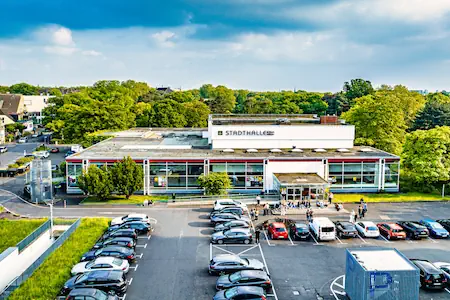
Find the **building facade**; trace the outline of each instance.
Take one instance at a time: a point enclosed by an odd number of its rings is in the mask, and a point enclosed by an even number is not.
[[[200,175],[212,172],[227,172],[233,185],[232,192],[242,193],[285,192],[288,199],[298,199],[317,192],[313,190],[314,182],[308,182],[314,174],[323,180],[332,192],[377,192],[382,191],[395,192],[399,191],[399,157],[371,147],[358,147],[353,145],[355,126],[345,124],[335,117],[319,117],[312,115],[210,115],[207,129],[134,129],[119,133],[113,138],[102,142],[66,158],[67,164],[67,179],[68,193],[81,193],[77,186],[77,177],[91,164],[111,166],[125,156],[129,156],[142,166],[144,173],[144,194],[175,193],[201,193],[197,180]],[[291,188],[281,191],[277,179],[277,174],[290,174],[300,187]]]

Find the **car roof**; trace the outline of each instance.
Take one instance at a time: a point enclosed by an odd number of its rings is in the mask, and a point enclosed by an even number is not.
[[[227,215],[237,216],[236,214],[225,212],[220,212],[216,214],[213,215],[216,217]]]
[[[108,240],[117,241],[133,241],[133,238],[129,237],[118,236],[116,237],[111,237],[104,241],[110,241]]]
[[[95,259],[94,263],[98,264],[98,263],[102,264],[100,263],[112,263],[114,259],[118,259],[114,257],[105,256],[107,257],[99,257]]]
[[[128,248],[120,246],[113,245],[109,245],[103,248],[100,248],[104,251],[113,251],[111,250],[125,252],[124,250],[128,250]]]
[[[395,223],[391,222],[384,222],[380,223],[380,225],[385,224],[389,226],[393,229],[398,229],[402,230],[403,228],[399,225]]]
[[[359,222],[361,223],[365,226],[375,226],[376,228],[376,224],[374,222],[370,221],[363,221]]]
[[[95,270],[84,274],[87,274],[89,279],[98,278],[118,279],[122,277],[123,275],[122,271],[114,270]]]
[[[147,218],[148,216],[144,214],[136,213],[132,213],[134,214],[129,214],[125,217],[130,218]]]
[[[264,291],[262,287],[252,286],[238,286],[237,289],[238,293],[241,294],[249,293],[250,294],[264,295]]]
[[[97,289],[91,288],[76,288],[70,291],[69,296],[94,296],[97,291]]]
[[[431,262],[424,260],[413,259],[412,261],[417,265],[422,268],[427,272],[431,274],[441,274],[442,272],[442,271],[431,263]]]
[[[250,229],[246,228],[232,228],[227,231],[234,232],[239,232],[246,233],[250,233]]]
[[[271,226],[278,228],[285,227],[284,223],[280,222],[274,222],[270,224],[273,225]]]
[[[220,255],[215,256],[211,259],[215,262],[233,261],[240,261],[242,258],[237,255],[227,254],[222,254]]]
[[[298,227],[306,227],[308,226],[304,223],[295,223],[295,226]]]
[[[431,223],[436,223],[436,221],[431,219],[423,219],[420,221],[424,222]]]
[[[241,277],[245,277],[260,278],[268,278],[268,274],[264,271],[258,270],[242,270],[244,271],[240,271]]]
[[[354,224],[350,222],[346,221],[339,221],[336,223],[339,223],[344,226],[354,226]]]

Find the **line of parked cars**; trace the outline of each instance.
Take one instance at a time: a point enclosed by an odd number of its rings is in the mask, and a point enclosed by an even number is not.
[[[66,300],[89,299],[96,300],[119,300],[118,296],[125,295],[128,285],[126,276],[130,268],[130,263],[134,262],[136,258],[135,248],[137,243],[137,239],[140,234],[148,233],[153,230],[152,226],[147,215],[143,214],[130,214],[125,216],[113,219],[110,226],[96,243],[91,250],[82,255],[79,263],[73,266],[71,273],[72,277],[66,282],[60,292],[60,295],[65,297]]]
[[[211,259],[208,270],[210,275],[219,275],[216,284],[217,292],[212,300],[237,299],[257,299],[266,300],[267,290],[271,288],[272,284],[270,277],[264,270],[264,264],[259,260],[231,254],[216,255]],[[239,201],[228,199],[220,199],[215,202],[213,210],[210,215],[211,222],[214,226],[214,232],[211,237],[211,243],[217,244],[232,243],[240,243],[249,244],[253,242],[253,236],[251,228],[251,221],[248,217],[248,209],[245,204]]]

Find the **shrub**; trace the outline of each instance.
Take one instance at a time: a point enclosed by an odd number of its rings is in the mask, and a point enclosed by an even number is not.
[[[26,132],[23,132],[22,136],[25,137],[32,135],[32,133],[28,131],[24,131]]]
[[[226,193],[226,190],[231,187],[231,181],[227,174],[227,173],[218,172],[214,172],[207,175],[201,175],[198,179],[199,186],[205,189],[206,194],[211,195],[218,195]]]

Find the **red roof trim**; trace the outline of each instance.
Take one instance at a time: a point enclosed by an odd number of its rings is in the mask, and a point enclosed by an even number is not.
[[[369,162],[379,162],[379,159],[328,159],[328,162],[331,163],[339,163],[343,162],[352,163]]]

